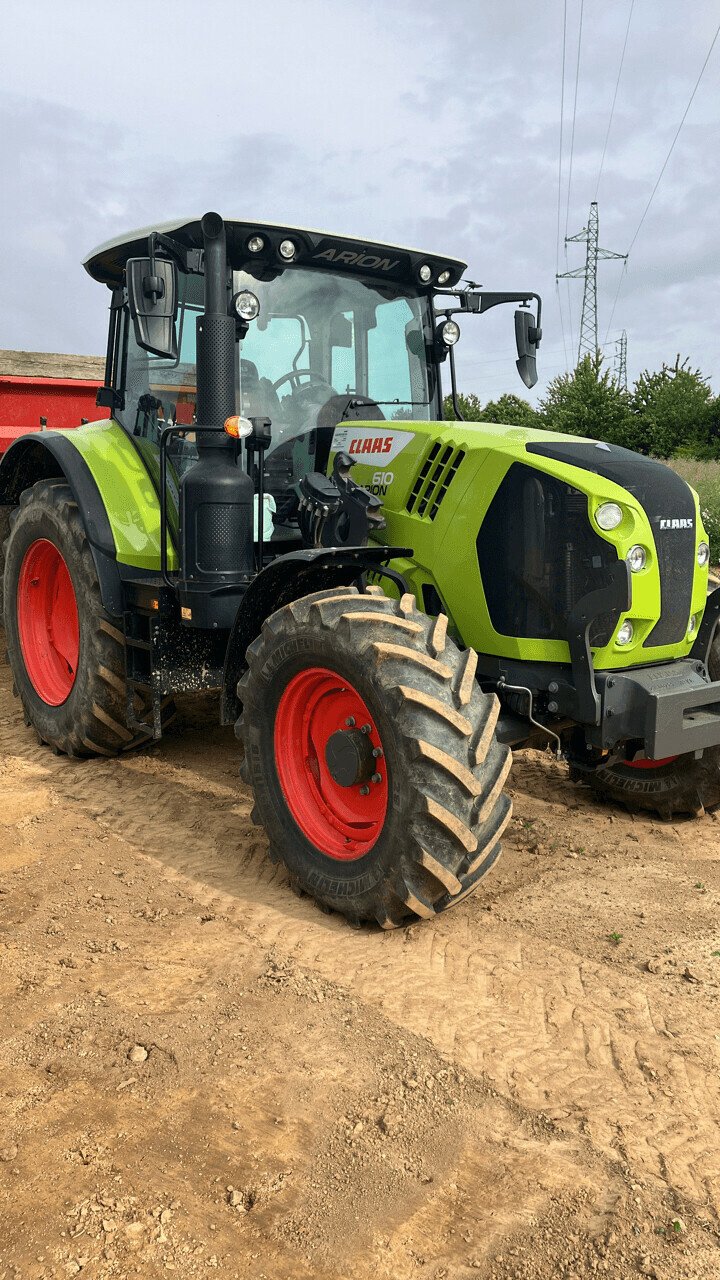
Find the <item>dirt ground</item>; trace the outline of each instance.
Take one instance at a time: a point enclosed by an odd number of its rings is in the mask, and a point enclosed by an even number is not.
[[[540,1280],[643,1275],[669,1280],[720,1277],[720,871],[717,817],[669,825],[599,806],[567,780],[565,768],[537,752],[517,759],[512,776],[515,812],[501,861],[478,894],[439,919],[390,934],[351,927],[293,894],[249,820],[250,795],[238,780],[238,748],[231,731],[214,728],[214,706],[186,711],[161,747],[121,759],[80,762],[54,757],[23,727],[5,668],[0,675],[0,1278],[199,1276],[331,1280]]]

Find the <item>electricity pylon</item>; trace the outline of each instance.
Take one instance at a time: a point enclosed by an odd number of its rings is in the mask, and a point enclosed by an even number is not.
[[[587,226],[575,235],[565,238],[565,243],[578,242],[586,242],[586,259],[584,267],[558,274],[556,278],[584,278],[584,289],[578,351],[578,364],[586,352],[594,356],[598,346],[597,287],[597,264],[599,259],[616,259],[627,260],[627,254],[622,254],[600,248],[598,244],[598,233],[599,227],[597,202],[593,201],[590,206],[590,212]]]
[[[619,388],[625,391],[627,390],[627,333],[624,329],[620,336],[616,341],[616,381]]]

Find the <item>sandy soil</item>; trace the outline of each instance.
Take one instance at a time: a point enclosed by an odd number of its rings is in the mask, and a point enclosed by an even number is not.
[[[487,1280],[646,1276],[694,1280],[720,1276],[720,872],[717,818],[667,825],[598,806],[567,780],[564,768],[536,752],[517,759],[512,778],[516,812],[500,864],[479,893],[440,919],[393,933],[354,929],[294,895],[249,820],[250,796],[238,781],[235,737],[213,726],[214,708],[188,711],[160,748],[116,761],[78,762],[52,756],[23,726],[4,669],[0,687],[0,1278],[207,1276],[333,1280]]]

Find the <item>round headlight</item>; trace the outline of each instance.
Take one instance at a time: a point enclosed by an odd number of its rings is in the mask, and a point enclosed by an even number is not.
[[[617,503],[611,502],[606,502],[599,507],[595,513],[595,521],[600,528],[605,531],[611,531],[618,527],[622,521],[623,517],[623,513],[621,508]]]
[[[688,637],[692,637],[695,633],[697,628],[697,615],[693,614],[690,618],[688,628]]]
[[[259,253],[265,248],[265,241],[263,237],[259,235],[253,235],[248,239],[247,246],[248,250],[253,253]]]
[[[626,557],[627,562],[632,572],[635,573],[639,572],[645,568],[647,561],[647,556],[646,549],[640,545],[633,545],[630,549]]]
[[[632,623],[627,619],[622,625],[619,630],[616,637],[616,642],[618,645],[627,646],[632,642],[634,635],[634,629]]]
[[[709,563],[710,555],[710,549],[708,543],[703,541],[698,545],[697,552],[697,562],[700,567],[704,567]]]
[[[281,256],[288,261],[294,259],[296,252],[296,247],[293,241],[289,239],[284,239],[279,246],[279,251]]]
[[[422,264],[419,269],[419,277],[422,282],[426,283],[430,281],[432,277],[432,268],[427,264]]]
[[[445,345],[452,346],[458,341],[461,332],[458,324],[452,320],[447,320],[442,327],[442,339]]]
[[[451,277],[451,273],[449,269],[444,269],[438,276],[438,285],[444,285],[448,283]]]
[[[247,322],[254,320],[258,316],[260,309],[260,304],[256,295],[252,292],[248,290],[243,290],[235,295],[233,301],[233,305],[238,318]]]

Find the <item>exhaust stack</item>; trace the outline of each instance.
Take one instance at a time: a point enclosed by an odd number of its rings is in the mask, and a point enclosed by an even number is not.
[[[185,473],[180,482],[181,572],[178,588],[185,621],[196,627],[230,629],[241,598],[248,585],[253,567],[253,482],[239,464],[239,444],[222,430],[225,420],[237,412],[236,347],[235,319],[228,313],[229,296],[225,225],[219,214],[207,212],[202,219],[205,274],[203,315],[197,319],[197,434],[198,462]]]

